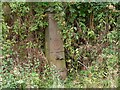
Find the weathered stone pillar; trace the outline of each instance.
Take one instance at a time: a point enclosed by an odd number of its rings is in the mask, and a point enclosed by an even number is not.
[[[46,41],[45,39],[46,50],[45,53],[46,51],[46,56],[51,67],[52,66],[54,65],[56,68],[55,68],[58,72],[62,78],[63,79],[65,79],[67,74],[66,66],[65,61],[64,49],[63,44],[62,36],[59,29],[58,30],[57,23],[54,19],[54,14],[48,13],[48,22],[49,24],[47,29],[45,33],[46,36],[45,37]]]

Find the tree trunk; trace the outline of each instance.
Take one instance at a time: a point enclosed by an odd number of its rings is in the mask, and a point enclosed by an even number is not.
[[[94,29],[94,16],[93,11],[90,15],[89,27],[90,29]]]

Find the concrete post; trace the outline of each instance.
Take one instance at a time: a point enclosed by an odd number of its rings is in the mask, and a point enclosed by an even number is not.
[[[65,79],[67,74],[66,66],[65,61],[64,49],[63,44],[62,36],[59,29],[58,30],[57,23],[54,19],[54,14],[48,13],[48,22],[49,24],[47,29],[45,33],[45,42],[46,52],[45,50],[46,56],[51,67],[52,66],[54,65],[56,68],[55,68],[58,72],[58,74],[62,77],[60,78]]]

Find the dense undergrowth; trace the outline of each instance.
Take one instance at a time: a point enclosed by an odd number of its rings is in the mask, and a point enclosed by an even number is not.
[[[120,19],[120,12],[115,12],[107,7],[112,4],[119,10],[120,3],[83,3],[79,2],[63,3],[49,3],[45,2],[39,3],[21,3],[16,2],[12,3],[2,3],[2,39],[1,37],[2,43],[0,44],[2,51],[2,55],[0,58],[2,58],[2,62],[0,63],[2,67],[0,71],[0,88],[17,88],[15,87],[23,88],[117,88],[119,83],[118,79],[119,74],[118,70],[119,66],[119,49],[120,23],[118,19]],[[45,36],[45,31],[48,25],[47,18],[47,12],[49,11],[55,13],[55,18],[58,23],[58,25],[62,32],[64,44],[66,64],[68,72],[68,76],[64,81],[59,79],[59,76],[54,69],[49,67],[45,62],[46,59],[44,55],[45,51],[44,52]],[[54,77],[51,73],[52,72],[56,73]]]

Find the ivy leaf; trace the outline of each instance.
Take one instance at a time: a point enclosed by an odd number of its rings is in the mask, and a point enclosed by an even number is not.
[[[93,37],[95,36],[95,34],[93,30],[89,30],[91,31],[88,31],[88,36]]]

